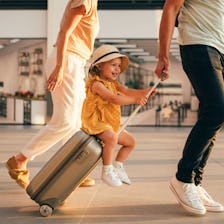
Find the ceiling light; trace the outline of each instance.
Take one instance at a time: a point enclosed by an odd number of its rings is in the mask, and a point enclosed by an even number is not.
[[[170,49],[170,52],[180,52],[179,48],[173,48],[175,49]]]
[[[150,59],[144,58],[143,60],[146,62],[157,62],[159,60],[155,58],[156,59]]]
[[[16,43],[20,41],[20,39],[16,38],[18,39],[12,39],[11,38],[10,43]]]
[[[175,44],[178,44],[177,39],[171,39],[171,43],[173,44],[177,43]]]
[[[159,60],[154,56],[140,56],[137,58],[142,59],[145,61],[148,61],[155,62]]]
[[[99,39],[98,41],[102,43],[127,43],[127,39]]]
[[[112,45],[118,48],[136,48],[136,45],[134,44],[114,44]]]
[[[151,54],[148,52],[134,52],[129,54],[132,56],[137,56],[139,55],[146,56]]]
[[[131,49],[127,48],[124,48],[126,49],[122,49],[122,51],[127,52],[142,52],[145,50],[138,48]]]
[[[181,61],[181,57],[179,56],[174,57],[179,61]]]
[[[144,58],[151,59],[155,59],[157,57],[153,56],[140,56],[137,58]]]
[[[0,49],[3,49],[4,47],[5,46],[0,44]]]
[[[177,49],[178,48],[179,50],[179,45],[177,44],[172,44],[171,43],[170,48],[175,49]]]
[[[179,56],[180,54],[180,52],[171,52],[171,55],[175,56]]]

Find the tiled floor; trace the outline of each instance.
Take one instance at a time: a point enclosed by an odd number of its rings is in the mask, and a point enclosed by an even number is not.
[[[89,188],[79,188],[68,198],[65,205],[53,211],[53,215],[47,218],[41,217],[39,213],[39,206],[27,196],[24,190],[19,188],[8,176],[4,163],[7,158],[19,151],[23,146],[42,126],[27,126],[0,125],[0,156],[1,160],[0,169],[0,223],[5,224],[26,224],[30,223],[37,224],[55,224],[59,223],[68,224],[142,224],[213,224],[224,224],[224,213],[208,213],[202,217],[197,217],[187,214],[177,203],[169,188],[169,181],[175,172],[178,159],[180,158],[185,140],[190,129],[188,128],[164,128],[142,127],[133,127],[127,128],[133,133],[137,140],[137,145],[135,150],[126,163],[126,168],[132,182],[130,186],[124,185],[117,188],[107,187],[100,179],[101,164],[93,171],[91,175],[96,181],[96,186]],[[224,133],[221,133],[217,141],[215,149],[208,163],[204,182],[204,186],[213,197],[223,203],[224,201],[224,164],[223,153],[224,145],[223,141]],[[56,149],[55,147],[28,164],[31,174],[32,178],[51,156],[52,156]]]

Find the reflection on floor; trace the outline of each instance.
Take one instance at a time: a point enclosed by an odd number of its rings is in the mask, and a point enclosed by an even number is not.
[[[41,217],[39,213],[39,206],[27,196],[23,189],[17,186],[16,183],[9,178],[5,165],[5,161],[11,156],[19,152],[22,148],[43,126],[4,125],[0,125],[0,157],[1,161],[0,166],[0,209],[1,223],[20,224],[59,223],[74,224],[72,223],[87,224],[190,224],[223,224],[224,217],[224,213],[216,213],[208,212],[204,217],[197,217],[187,214],[178,204],[175,198],[169,188],[169,182],[176,170],[177,163],[181,156],[184,143],[191,128],[175,127],[171,128],[167,127],[128,127],[128,130],[136,137],[136,147],[124,165],[132,183],[130,186],[124,184],[120,187],[109,187],[100,180],[102,164],[99,164],[89,176],[96,180],[96,186],[88,188],[79,188],[72,193],[68,198],[65,205],[54,210],[52,217],[46,218]],[[222,132],[217,139],[214,150],[208,162],[203,183],[204,188],[217,200],[224,203],[224,162],[223,157],[224,141],[223,143],[224,133]],[[33,178],[43,165],[51,158],[58,148],[54,147],[28,163],[28,167]]]

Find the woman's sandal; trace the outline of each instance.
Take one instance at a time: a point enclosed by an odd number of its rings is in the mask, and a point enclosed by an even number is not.
[[[15,157],[13,156],[7,161],[6,166],[8,170],[10,177],[16,181],[18,185],[25,189],[29,184],[29,172],[26,168],[26,170],[22,170],[17,168],[17,163]],[[96,181],[91,178],[85,178],[81,184],[80,183],[79,187],[87,187],[94,186]]]
[[[25,189],[26,189],[26,188],[29,184],[29,172],[30,171],[26,170],[17,169],[17,165],[15,157],[14,156],[12,157],[7,161],[6,166],[8,170],[8,172],[11,178],[15,180],[19,186],[20,186]]]
[[[79,186],[80,187],[90,187],[95,185],[95,180],[91,178],[88,178],[88,177],[84,179]]]

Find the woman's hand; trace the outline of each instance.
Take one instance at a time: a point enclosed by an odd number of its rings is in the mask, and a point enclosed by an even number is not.
[[[60,66],[57,65],[49,77],[47,81],[47,87],[49,91],[53,91],[56,88],[60,86],[63,81],[63,72]]]

